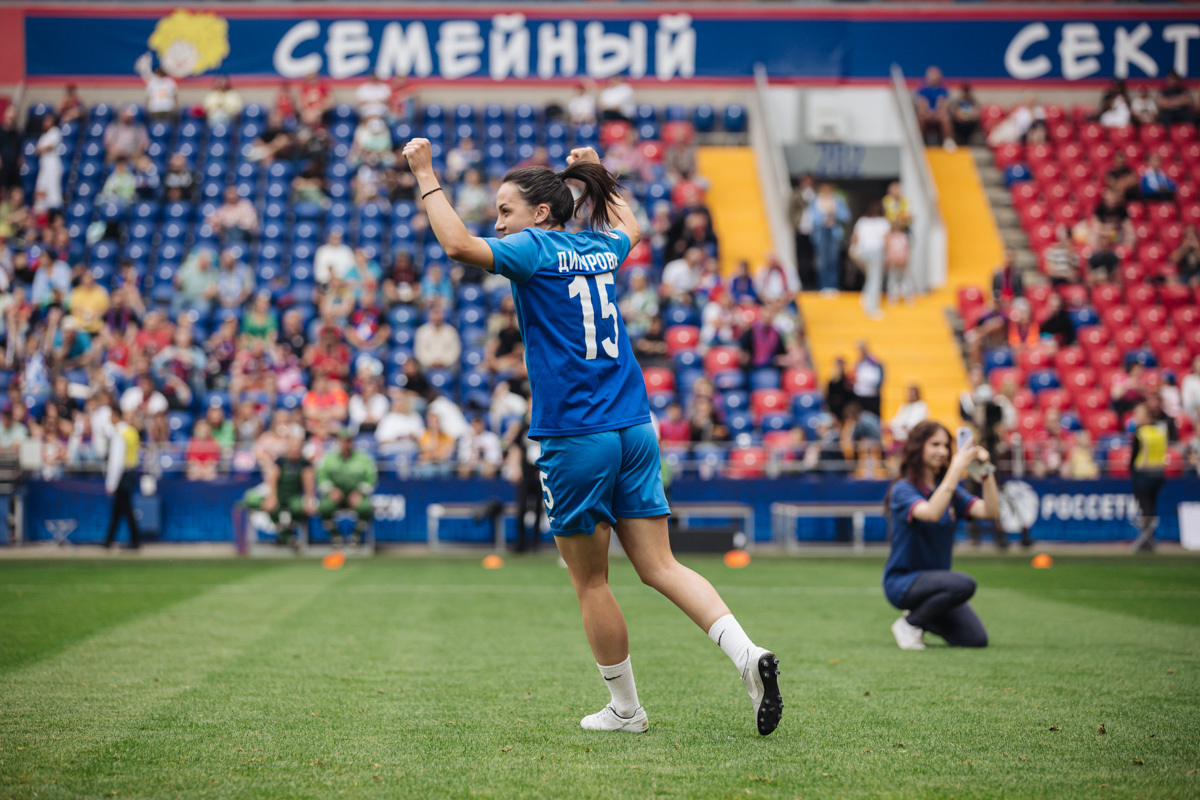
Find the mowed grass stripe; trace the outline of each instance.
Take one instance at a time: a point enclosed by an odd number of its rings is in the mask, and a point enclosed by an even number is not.
[[[286,570],[266,568],[253,571],[244,583],[218,585],[197,596],[154,613],[102,631],[45,660],[27,666],[2,677],[6,700],[0,708],[0,738],[5,747],[4,784],[12,789],[25,784],[41,784],[41,796],[85,796],[97,788],[92,778],[97,759],[119,762],[131,756],[115,745],[132,730],[146,730],[157,709],[175,703],[190,705],[187,695],[223,664],[245,656],[270,629],[302,611],[316,593],[298,593],[286,580]],[[170,731],[156,731],[157,738],[170,738]],[[247,583],[258,587],[252,594],[244,590]]]
[[[577,721],[608,699],[590,658],[565,573],[551,561],[512,562],[503,570],[488,573],[470,563],[429,560],[352,563],[334,574],[304,562],[225,588],[226,602],[208,606],[209,621],[183,620],[191,633],[248,623],[246,609],[268,616],[230,657],[214,658],[190,688],[146,704],[132,724],[113,725],[104,747],[78,748],[74,762],[58,765],[50,754],[14,750],[6,733],[0,760],[0,795],[55,797],[331,797],[956,797],[1195,797],[1200,784],[1195,777],[1200,664],[1193,626],[1144,618],[1147,608],[1191,603],[1186,590],[1196,571],[1162,570],[1161,591],[1181,590],[1182,597],[1130,596],[1126,614],[1093,607],[1078,591],[1069,602],[1037,593],[1055,587],[1040,573],[982,560],[970,570],[985,576],[976,605],[993,635],[993,648],[902,653],[893,646],[888,628],[895,615],[878,593],[878,563],[756,560],[750,569],[732,573],[711,558],[688,559],[715,580],[752,636],[781,653],[787,708],[783,727],[766,740],[753,733],[746,696],[727,658],[670,604],[638,583],[627,563],[614,562],[615,591],[630,620],[633,663],[653,728],[641,738],[579,731]],[[71,717],[75,703],[39,689],[55,709],[48,724]],[[167,666],[172,648],[165,646],[145,657]],[[1086,590],[1083,564],[1077,584],[1064,579],[1067,590]],[[282,596],[295,613],[271,613]],[[14,764],[22,768],[26,784],[10,782]]]
[[[197,596],[215,586],[248,578],[271,568],[267,565],[227,561],[212,563],[177,563],[97,560],[48,563],[44,561],[0,561],[0,618],[5,619],[3,645],[0,649],[0,674],[59,652],[74,643],[104,630],[165,609],[172,604]],[[53,616],[48,626],[45,614]]]

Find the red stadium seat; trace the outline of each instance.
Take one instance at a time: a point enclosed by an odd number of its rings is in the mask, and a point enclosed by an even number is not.
[[[764,477],[768,459],[768,455],[765,449],[758,447],[748,447],[744,448],[736,448],[730,452],[728,465],[726,471],[726,477],[743,479]]]
[[[1200,323],[1200,311],[1196,308],[1192,294],[1187,287],[1179,284],[1168,284],[1163,287],[1161,293],[1162,306],[1169,312],[1175,325],[1182,328],[1191,327]]]
[[[1060,389],[1045,389],[1038,393],[1037,398],[1039,407],[1044,411],[1051,409],[1063,410],[1071,408],[1072,402],[1071,393],[1066,389],[1058,388]]]
[[[1021,384],[1021,375],[1019,369],[1012,367],[1000,367],[991,370],[988,377],[990,384],[995,392],[1000,392],[1005,384],[1010,380],[1019,387]]]
[[[1186,331],[1181,334],[1182,344],[1187,347],[1194,356],[1200,356],[1200,328],[1193,328]]]
[[[1161,387],[1163,379],[1161,370],[1157,369],[1145,369],[1142,374],[1141,379],[1145,386],[1152,391],[1156,391]]]
[[[1168,478],[1177,478],[1183,475],[1186,462],[1184,455],[1176,449],[1168,449],[1165,461],[1165,476]]]
[[[671,392],[675,391],[675,378],[671,369],[663,367],[647,367],[642,369],[647,392],[653,394]]]
[[[1193,358],[1190,351],[1184,347],[1175,347],[1156,352],[1162,369],[1175,375],[1177,382],[1181,382],[1183,377],[1188,372]]]
[[[1097,368],[1097,387],[1110,392],[1117,381],[1122,379],[1125,375],[1125,370],[1120,366]]]
[[[1140,201],[1133,201],[1126,204],[1126,210],[1131,221],[1135,222],[1140,222],[1145,220],[1147,216],[1146,205]]]
[[[1046,369],[1051,365],[1052,359],[1051,351],[1047,348],[1039,347],[1029,347],[1022,350],[1019,359],[1019,365],[1021,369],[1023,378],[1027,380],[1030,373]]]
[[[1169,127],[1169,138],[1178,145],[1183,145],[1197,141],[1197,132],[1194,126],[1189,124],[1178,123]]]
[[[1147,146],[1160,144],[1167,140],[1167,132],[1166,127],[1160,124],[1149,124],[1140,126],[1138,130],[1140,141]]]
[[[1164,326],[1167,321],[1167,313],[1163,307],[1159,305],[1151,305],[1138,309],[1136,316],[1137,323],[1148,336],[1153,331]]]
[[[1106,309],[1101,315],[1104,324],[1110,331],[1126,327],[1132,324],[1133,320],[1133,314],[1129,306],[1119,305]]]
[[[700,332],[697,326],[677,325],[666,329],[664,336],[667,346],[669,355],[673,356],[678,353],[689,350],[694,350],[698,347],[700,339]]]
[[[1179,340],[1179,333],[1176,328],[1168,326],[1162,326],[1148,331],[1147,336],[1149,345],[1156,353],[1161,350],[1170,349],[1178,346]]]
[[[633,129],[630,123],[620,120],[612,120],[604,122],[601,126],[600,135],[600,142],[602,146],[606,148],[620,142],[624,141],[629,131]]]
[[[692,123],[682,120],[673,120],[665,123],[662,129],[662,139],[665,144],[670,145],[686,144],[691,142],[694,138],[694,129]]]
[[[1065,306],[1069,309],[1081,307],[1087,304],[1088,297],[1086,288],[1081,285],[1075,284],[1063,284],[1059,289],[1059,294],[1062,299]]]
[[[761,422],[763,416],[774,413],[784,413],[790,409],[790,395],[782,389],[755,389],[751,395],[751,411],[756,422]]]
[[[1131,448],[1125,446],[1113,448],[1106,452],[1106,471],[1109,476],[1116,478],[1128,478],[1130,474],[1129,465],[1131,454]]]
[[[1156,202],[1150,204],[1148,208],[1148,214],[1150,219],[1158,222],[1166,222],[1175,221],[1178,217],[1178,209],[1174,202]]]
[[[1083,417],[1093,413],[1107,409],[1109,406],[1109,392],[1100,388],[1091,388],[1077,393],[1075,398],[1076,406]]]
[[[1097,284],[1092,288],[1091,297],[1092,303],[1100,314],[1108,309],[1122,302],[1121,290],[1116,284],[1106,282]]]
[[[1072,345],[1059,348],[1056,352],[1054,358],[1054,364],[1056,369],[1061,373],[1068,369],[1081,366],[1085,364],[1087,359],[1086,354],[1082,347],[1078,345]]]
[[[1083,420],[1084,426],[1093,437],[1098,438],[1118,432],[1118,420],[1115,411],[1105,409],[1086,415]]]
[[[1089,352],[1089,356],[1091,364],[1099,373],[1106,369],[1111,369],[1119,366],[1122,359],[1122,351],[1115,346],[1106,344],[1105,346],[1097,348]]]
[[[1029,410],[1036,407],[1036,400],[1032,390],[1022,387],[1015,392],[1012,399],[1013,406],[1018,410]]]
[[[789,368],[784,371],[782,382],[782,388],[790,395],[819,390],[816,374],[811,369],[797,368]]]
[[[979,287],[971,286],[961,288],[958,292],[958,307],[961,315],[965,316],[967,311],[975,309],[985,305],[986,299],[982,290]]]
[[[1127,327],[1118,329],[1113,332],[1113,340],[1116,346],[1124,353],[1141,348],[1145,341],[1145,335],[1141,329],[1134,327]]]
[[[1094,388],[1097,378],[1096,369],[1081,365],[1060,370],[1064,387],[1075,395],[1084,390]]]
[[[658,164],[662,162],[664,155],[664,151],[662,145],[656,141],[643,141],[639,144],[638,149],[643,159],[650,163]]]
[[[704,361],[705,371],[710,377],[718,373],[741,368],[740,351],[736,346],[713,346],[705,355]]]
[[[1017,431],[1024,437],[1028,437],[1035,432],[1043,430],[1043,413],[1039,410],[1021,411],[1018,415]]]

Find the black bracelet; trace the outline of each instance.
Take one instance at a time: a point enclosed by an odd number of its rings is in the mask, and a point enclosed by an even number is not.
[[[423,200],[435,192],[442,191],[442,187],[440,186],[427,192],[421,196],[422,201]]]

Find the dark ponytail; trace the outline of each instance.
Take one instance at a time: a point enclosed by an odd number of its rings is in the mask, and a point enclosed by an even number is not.
[[[592,229],[607,228],[611,210],[620,196],[620,183],[602,165],[594,162],[576,162],[557,174],[545,166],[532,166],[512,170],[504,176],[503,182],[515,184],[526,203],[532,206],[547,204],[550,209],[550,218],[555,224],[565,225],[587,204],[592,203],[587,223]],[[566,180],[578,180],[585,188],[580,198],[576,201]]]

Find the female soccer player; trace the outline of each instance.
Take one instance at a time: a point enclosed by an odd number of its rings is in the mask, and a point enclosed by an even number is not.
[[[591,148],[574,149],[563,172],[536,165],[508,172],[498,190],[496,230],[502,238],[479,238],[469,233],[438,184],[427,139],[413,139],[402,151],[417,179],[433,232],[450,259],[509,277],[524,344],[532,399],[531,437],[540,441],[542,451],[538,462],[550,524],[579,600],[585,632],[612,699],[604,709],[580,720],[584,729],[641,732],[648,728],[648,717],[638,700],[630,660],[625,619],[608,585],[609,537],[614,530],[641,579],[676,604],[713,639],[734,662],[751,697],[758,732],[765,736],[777,728],[782,712],[776,656],[751,641],[709,582],[673,559],[667,529],[668,506],[661,481],[659,451],[650,420],[646,390],[613,294],[614,273],[641,236],[636,218],[620,195],[620,187]],[[563,227],[588,203],[590,231],[567,233]],[[569,186],[570,179],[582,184],[583,194],[577,203]]]
[[[951,457],[950,433],[939,423],[929,420],[917,424],[910,432],[903,449],[900,478],[891,485],[884,503],[889,519],[891,550],[884,570],[883,585],[888,602],[906,612],[891,627],[898,645],[904,650],[924,650],[923,634],[927,631],[942,637],[950,646],[986,647],[987,632],[968,602],[976,590],[976,581],[966,574],[951,571],[953,541],[958,519],[965,518],[997,520],[999,512],[998,489],[988,452],[973,444]],[[983,502],[958,485],[972,461],[983,462]]]

